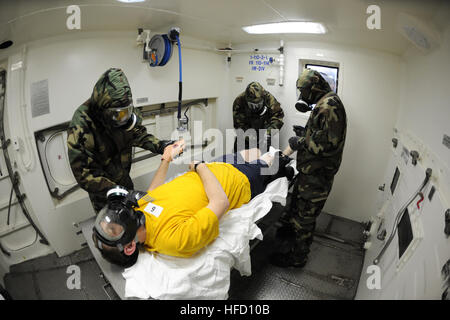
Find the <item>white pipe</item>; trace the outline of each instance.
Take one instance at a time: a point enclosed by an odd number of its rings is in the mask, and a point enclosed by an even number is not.
[[[24,45],[22,52],[22,67],[20,71],[20,87],[21,85],[20,94],[20,114],[23,125],[22,124],[22,129],[24,137],[24,153],[27,153],[29,160],[26,164],[24,160],[24,155],[18,152],[22,164],[26,171],[30,171],[33,167],[34,161],[32,146],[31,142],[30,142],[32,138],[29,134],[30,131],[26,114],[26,107],[27,107],[25,95],[25,84],[26,52],[26,46]]]
[[[233,49],[229,50],[225,49],[216,49],[214,50],[218,52],[229,53],[253,53],[270,54],[274,54],[279,53],[279,50],[277,49],[265,49],[261,50],[257,49],[249,50],[237,50]]]
[[[279,76],[279,86],[283,86],[284,84],[284,47],[284,41],[282,40],[280,40],[280,47],[282,50],[280,51],[279,62],[280,73]]]
[[[230,49],[232,50],[220,49],[214,49],[213,51],[220,53],[226,53],[230,58],[232,53],[236,53],[234,54],[251,53],[272,54],[279,53],[279,62],[274,65],[279,65],[280,70],[279,77],[279,85],[282,86],[284,85],[284,55],[283,51],[284,45],[284,41],[280,39],[280,49],[266,49],[260,50],[256,49],[250,50],[238,50]]]
[[[279,49],[262,49],[264,50],[255,49],[249,50],[251,49],[241,50],[232,49],[230,50],[224,49],[220,49],[209,47],[204,46],[186,45],[182,44],[182,48],[188,49],[199,50],[209,51],[214,52],[228,54],[235,54],[248,53],[275,54],[279,53]]]
[[[199,50],[215,52],[217,49],[211,47],[201,46],[190,45],[186,45],[182,43],[181,46],[183,48],[188,49]]]
[[[259,53],[264,54],[274,54],[279,53],[279,62],[273,65],[278,65],[280,69],[279,78],[279,85],[282,86],[284,85],[284,54],[282,49],[284,48],[284,41],[280,39],[280,49],[266,49],[260,50],[256,49],[250,50],[241,50],[229,49],[231,50],[223,49],[219,49],[215,48],[198,46],[190,45],[186,45],[182,44],[182,48],[207,51],[226,54],[229,59],[232,54],[242,54],[247,53],[247,54],[251,53],[255,54]],[[228,46],[231,47],[231,44]]]

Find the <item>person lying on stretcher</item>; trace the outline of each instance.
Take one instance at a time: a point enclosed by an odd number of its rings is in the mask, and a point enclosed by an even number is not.
[[[137,260],[139,252],[137,245],[142,244],[145,250],[178,257],[189,257],[215,240],[219,233],[219,220],[227,211],[240,207],[265,190],[267,184],[280,177],[286,176],[291,180],[295,171],[287,164],[292,160],[279,152],[272,151],[261,156],[258,149],[243,150],[239,153],[230,154],[217,159],[210,163],[192,162],[189,166],[189,171],[167,183],[164,183],[169,165],[175,155],[181,154],[184,146],[184,140],[173,145],[163,154],[160,165],[146,193],[135,191],[130,192],[119,186],[108,191],[108,204],[98,213],[93,230],[93,240],[96,247],[101,251],[103,258],[110,262],[126,268],[132,266]]]

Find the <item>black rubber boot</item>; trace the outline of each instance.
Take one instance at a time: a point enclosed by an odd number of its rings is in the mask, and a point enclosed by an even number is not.
[[[269,256],[269,260],[272,265],[283,268],[293,267],[296,268],[302,268],[306,265],[307,261],[307,255],[295,256],[291,253],[274,252]]]
[[[279,240],[284,241],[282,240],[289,241],[295,241],[296,235],[294,228],[289,224],[284,224],[276,230],[276,238]]]
[[[273,265],[279,267],[285,268],[289,267],[302,268],[306,265],[308,259],[309,247],[303,242],[298,240],[294,238],[289,239],[285,245],[280,246],[280,250],[272,253],[269,257],[269,262]],[[291,234],[288,232],[287,236],[291,237]]]

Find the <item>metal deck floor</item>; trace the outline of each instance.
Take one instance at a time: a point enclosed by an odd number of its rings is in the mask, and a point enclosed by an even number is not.
[[[96,300],[119,299],[115,292],[113,291],[101,275],[101,271],[92,254],[88,248],[84,248],[70,255],[58,258],[55,253],[42,257],[24,262],[10,267],[10,273],[6,274],[4,278],[6,289],[13,299],[20,300]],[[71,273],[67,273],[67,268],[71,265],[76,265],[80,268],[81,274],[80,289],[69,290],[67,286],[67,280]]]
[[[252,275],[248,277],[242,277],[237,270],[232,270],[229,297],[232,300],[246,299],[253,300],[262,300],[266,299],[279,300],[310,300],[333,299],[353,299],[356,294],[358,284],[364,261],[364,253],[362,249],[363,239],[363,226],[357,222],[323,213],[319,217],[317,222],[316,233],[322,236],[315,235],[308,262],[304,268],[280,268],[271,265],[268,260],[268,255],[275,250],[275,234],[276,228],[272,227],[283,208],[274,204],[274,208],[271,212],[270,219],[259,224],[264,233],[264,239],[255,246],[251,253],[252,265]]]
[[[262,230],[266,230],[264,240],[256,245],[251,253],[252,259],[252,276],[243,278],[236,270],[232,270],[229,296],[230,300],[247,299],[263,300],[268,299],[283,300],[352,299],[355,295],[363,263],[364,254],[361,249],[363,228],[361,224],[345,219],[322,213],[318,220],[316,231],[346,240],[346,243],[315,236],[310,255],[310,259],[304,269],[278,268],[270,265],[267,259],[269,254],[273,249],[275,228],[268,228],[274,224],[283,208],[276,204],[269,215],[270,219],[265,219],[259,224]],[[113,290],[107,286],[107,282],[100,276],[101,271],[88,248],[85,248],[68,256],[59,258],[54,254],[28,261],[11,267],[10,273],[5,276],[6,289],[14,299],[40,300],[55,299],[69,300],[74,299],[90,300],[107,299],[119,299]],[[69,290],[65,284],[69,275],[66,268],[74,263],[81,268],[81,290]],[[102,289],[106,285],[107,293]]]

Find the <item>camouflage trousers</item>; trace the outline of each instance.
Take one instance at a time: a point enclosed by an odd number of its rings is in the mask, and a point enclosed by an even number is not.
[[[300,173],[296,177],[291,198],[291,202],[286,215],[282,220],[285,225],[289,225],[295,230],[295,241],[300,250],[303,254],[307,255],[313,240],[313,236],[316,225],[316,220],[323,208],[327,199],[332,186],[334,177],[319,174],[311,175],[307,175]]]

